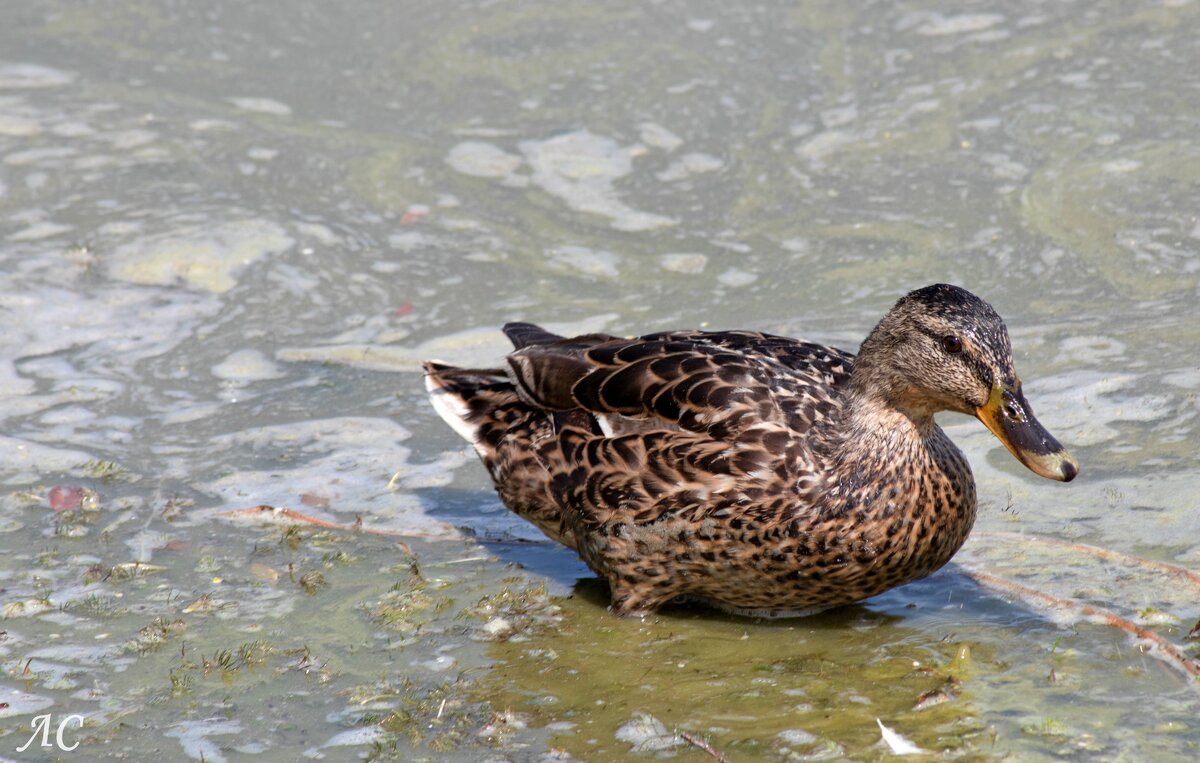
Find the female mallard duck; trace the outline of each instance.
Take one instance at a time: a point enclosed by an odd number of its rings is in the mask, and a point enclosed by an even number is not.
[[[946,563],[964,543],[977,513],[974,480],[964,456],[933,420],[936,411],[951,410],[976,415],[1025,466],[1043,477],[1070,482],[1078,472],[1077,463],[1035,419],[1014,370],[1007,328],[992,306],[962,288],[938,283],[902,297],[864,341],[857,356],[831,347],[761,333],[677,331],[626,339],[597,334],[564,339],[528,323],[510,323],[503,329],[516,347],[503,370],[468,370],[427,362],[426,384],[438,413],[477,450],[508,507],[572,550],[610,584],[614,614],[644,614],[681,595],[749,614],[805,613],[860,600],[932,573]]]

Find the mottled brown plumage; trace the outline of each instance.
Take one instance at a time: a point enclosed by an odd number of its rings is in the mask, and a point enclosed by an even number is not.
[[[628,339],[596,334],[564,339],[530,324],[508,324],[504,330],[516,346],[504,369],[468,370],[427,362],[427,384],[437,411],[477,449],[506,505],[573,550],[611,586],[612,610],[621,615],[646,613],[681,595],[747,614],[804,613],[859,600],[929,574],[947,562],[965,541],[976,515],[975,483],[965,458],[932,419],[940,409],[977,415],[1023,463],[1041,475],[1067,482],[1078,472],[1075,462],[1033,417],[1013,368],[1007,329],[991,306],[961,288],[938,284],[904,296],[863,342],[858,357],[830,347],[762,333],[675,331]]]

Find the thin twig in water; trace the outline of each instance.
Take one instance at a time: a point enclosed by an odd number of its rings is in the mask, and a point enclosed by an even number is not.
[[[1104,548],[1075,542],[1040,536],[1006,532],[982,532],[975,535],[980,538],[1008,539],[1062,548],[1094,556],[1102,559],[1120,562],[1149,569],[1156,570],[1188,582],[1200,589],[1200,574],[1189,569],[1173,564],[1143,558]]]
[[[1086,618],[1098,621],[1131,634],[1136,638],[1151,643],[1153,647],[1149,654],[1180,670],[1193,679],[1200,679],[1200,666],[1174,644],[1153,631],[1144,628],[1105,609],[1067,599],[1062,599],[1030,587],[985,573],[963,568],[964,573],[984,586],[1005,591],[1026,601],[1054,609],[1075,611]]]
[[[435,567],[440,566],[445,566],[483,561],[488,561],[494,557],[484,555],[482,556],[474,556],[440,562],[429,566]]]
[[[236,518],[259,518],[276,522],[283,521],[300,524],[307,524],[319,527],[354,533],[363,533],[391,537],[416,538],[438,540],[454,539],[462,536],[451,528],[449,533],[445,535],[364,527],[358,520],[352,526],[315,517],[284,507],[276,507],[268,505],[259,505],[251,507],[223,512],[221,516]],[[401,541],[396,542],[411,554],[411,549]]]
[[[706,741],[697,737],[685,731],[680,730],[676,732],[679,737],[689,744],[705,752],[721,763],[732,763],[729,758]]]

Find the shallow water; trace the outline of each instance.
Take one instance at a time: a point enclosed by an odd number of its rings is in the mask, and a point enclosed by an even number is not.
[[[976,586],[957,566],[858,606],[800,621],[754,621],[678,607],[643,622],[613,620],[585,567],[503,510],[474,459],[425,403],[416,364],[424,358],[491,364],[504,352],[500,323],[534,319],[562,331],[638,332],[688,326],[757,328],[854,347],[898,295],[933,281],[955,281],[986,297],[1007,319],[1028,396],[1044,422],[1082,461],[1082,477],[1065,487],[1029,475],[974,421],[947,415],[942,422],[973,462],[982,516],[958,563],[1121,613],[1179,644],[1200,615],[1200,591],[1158,572],[1013,539],[1007,532],[1067,539],[1200,570],[1200,467],[1196,455],[1200,344],[1200,148],[1194,124],[1200,77],[1200,4],[1192,2],[959,4],[725,3],[154,3],[5,2],[0,48],[0,445],[0,759],[404,759],[709,759],[670,734],[684,728],[738,760],[884,759],[876,718],[925,749],[956,760],[1191,760],[1200,754],[1200,694],[1190,681],[1120,632]],[[75,753],[25,745],[40,714],[86,719],[63,732]],[[260,505],[286,507],[337,526],[319,528],[273,512],[230,513]]]

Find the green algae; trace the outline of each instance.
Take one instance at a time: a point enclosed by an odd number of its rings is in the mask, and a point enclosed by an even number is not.
[[[36,27],[36,34],[55,40],[72,39],[95,46],[102,46],[114,54],[128,59],[148,61],[153,59],[153,50],[156,37],[174,26],[176,22],[161,6],[151,0],[123,0],[106,5],[103,9],[90,6],[69,4],[57,9],[55,14]]]
[[[1174,293],[1194,289],[1198,281],[1189,268],[1169,272],[1163,267],[1147,267],[1139,255],[1137,243],[1128,244],[1121,233],[1139,216],[1128,211],[1131,176],[1146,188],[1146,198],[1180,198],[1200,187],[1200,147],[1190,143],[1157,143],[1122,152],[1117,172],[1110,169],[1116,162],[1111,156],[1094,157],[1089,142],[1079,142],[1062,148],[1034,176],[1022,196],[1022,212],[1028,224],[1079,255],[1101,275],[1110,289],[1137,299],[1158,298]],[[1172,232],[1176,238],[1188,234],[1182,230]]]
[[[483,91],[546,93],[564,76],[584,87],[589,78],[618,60],[640,72],[638,87],[625,95],[653,108],[657,94],[673,83],[679,68],[702,67],[706,53],[701,47],[691,50],[670,44],[670,40],[647,34],[623,34],[623,30],[645,26],[653,20],[653,10],[632,6],[620,7],[575,1],[535,3],[516,7],[490,7],[477,9],[468,19],[456,13],[428,18],[427,45],[436,47],[436,55],[415,55],[405,50],[401,65],[408,79],[429,86],[441,99],[449,99],[466,84]],[[577,104],[557,104],[549,98],[542,119],[553,120],[559,114],[577,113]],[[531,43],[538,48],[537,56],[528,56]],[[662,60],[671,60],[672,67],[661,66]]]
[[[391,139],[383,146],[381,141],[375,141],[376,147],[350,161],[346,169],[346,186],[354,195],[380,209],[400,212],[425,197],[418,185],[406,179],[408,170],[412,168],[419,155],[413,146]]]
[[[490,650],[498,665],[480,680],[479,695],[529,719],[531,725],[567,729],[552,732],[550,744],[581,759],[636,760],[640,757],[613,737],[637,713],[646,712],[669,727],[699,734],[735,760],[745,756],[781,759],[835,748],[851,758],[870,752],[879,741],[874,718],[886,718],[922,747],[944,751],[965,759],[987,759],[988,739],[971,700],[971,645],[920,639],[919,634],[889,624],[890,618],[855,609],[793,621],[760,621],[678,609],[642,620],[613,618],[585,585],[582,594],[559,601],[562,620],[528,640],[498,642]],[[951,680],[955,689],[941,702],[929,702],[931,692],[944,691]],[[787,739],[810,738],[788,730],[802,729],[812,739],[798,746]]]

